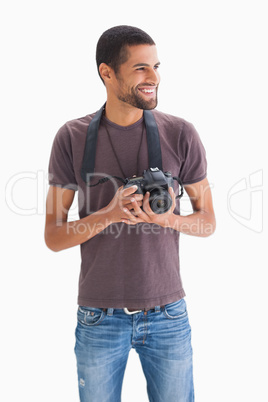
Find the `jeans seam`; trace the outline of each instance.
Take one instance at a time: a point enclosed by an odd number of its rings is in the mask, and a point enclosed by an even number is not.
[[[84,322],[82,321],[78,318],[78,322],[82,325],[87,326],[85,327],[90,327],[99,325],[103,320],[105,316],[105,314],[106,313],[102,312],[100,317],[95,323],[91,324],[86,323],[86,317],[88,314],[89,313],[84,313]]]
[[[145,315],[144,313],[144,334],[143,339],[143,343],[144,345],[146,340],[147,334],[148,322],[147,318],[147,314]]]

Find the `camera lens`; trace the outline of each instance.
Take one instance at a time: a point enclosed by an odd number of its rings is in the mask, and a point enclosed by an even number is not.
[[[167,206],[167,201],[164,199],[159,199],[159,201],[158,199],[156,203],[157,207],[157,208],[162,209],[160,208],[165,209]]]
[[[157,214],[162,214],[166,212],[170,209],[172,204],[172,200],[170,194],[166,191],[161,191],[157,190],[152,192],[151,193],[149,201],[152,211]]]

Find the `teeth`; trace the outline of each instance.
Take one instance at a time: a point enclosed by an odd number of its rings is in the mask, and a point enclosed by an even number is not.
[[[147,93],[153,93],[154,91],[154,89],[143,89],[140,91]]]

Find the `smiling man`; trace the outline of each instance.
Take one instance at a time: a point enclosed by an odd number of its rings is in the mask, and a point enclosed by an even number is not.
[[[155,44],[150,36],[138,28],[127,26],[118,26],[105,31],[98,41],[96,55],[98,73],[106,88],[107,98],[105,105],[100,111],[68,122],[61,127],[54,140],[49,164],[50,184],[47,200],[45,238],[47,246],[55,252],[81,244],[81,255],[75,353],[76,352],[80,401],[85,402],[120,402],[123,378],[130,350],[134,348],[138,352],[146,380],[149,400],[156,402],[194,402],[191,332],[180,273],[179,257],[179,238],[180,232],[196,236],[209,236],[215,231],[215,220],[210,189],[206,175],[206,160],[205,151],[198,134],[192,125],[183,119],[156,111],[158,89],[160,78],[158,70],[160,65]],[[138,191],[135,185],[123,187],[121,181],[127,178],[142,177],[150,167],[149,162],[145,110],[149,112],[158,128],[162,156],[163,172],[171,172],[172,176],[180,178],[192,203],[193,213],[187,216],[180,216],[179,200],[175,197],[180,188],[169,184],[165,197],[170,199],[169,209],[159,212],[152,207],[150,191]],[[83,179],[81,170],[86,154],[88,128],[99,115],[99,124],[94,169],[96,179],[90,187]],[[77,189],[78,193],[80,220],[68,223],[68,215]],[[149,173],[157,178],[155,166]],[[117,179],[98,181],[103,176]],[[205,255],[200,258],[205,264]]]
[[[101,62],[101,58],[98,60],[100,76],[103,77],[107,91],[106,118],[112,118],[111,114],[117,112],[112,121],[121,124],[118,120],[121,113],[119,115],[117,108],[122,108],[122,115],[124,119],[127,118],[127,121],[124,120],[123,125],[129,125],[139,120],[142,116],[144,110],[154,109],[157,105],[157,92],[160,79],[158,71],[160,63],[158,60],[156,45],[134,45],[125,47],[122,51],[124,55],[123,59],[125,62],[120,65],[120,69],[114,68],[109,64]]]

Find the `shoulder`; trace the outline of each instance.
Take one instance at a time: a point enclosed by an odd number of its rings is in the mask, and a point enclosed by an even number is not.
[[[160,131],[164,130],[171,135],[177,135],[181,140],[185,140],[191,142],[196,135],[198,135],[195,128],[193,124],[183,118],[179,117],[156,110],[152,110],[153,116],[154,114],[155,119]]]
[[[59,132],[63,135],[67,135],[78,134],[78,133],[87,131],[88,126],[90,123],[95,114],[96,113],[92,113],[79,118],[73,119],[68,121],[60,127]]]
[[[56,142],[65,143],[69,143],[75,141],[81,141],[86,138],[87,132],[88,127],[91,121],[95,114],[96,113],[92,113],[78,118],[72,119],[64,123],[58,130],[56,134],[55,139]]]

